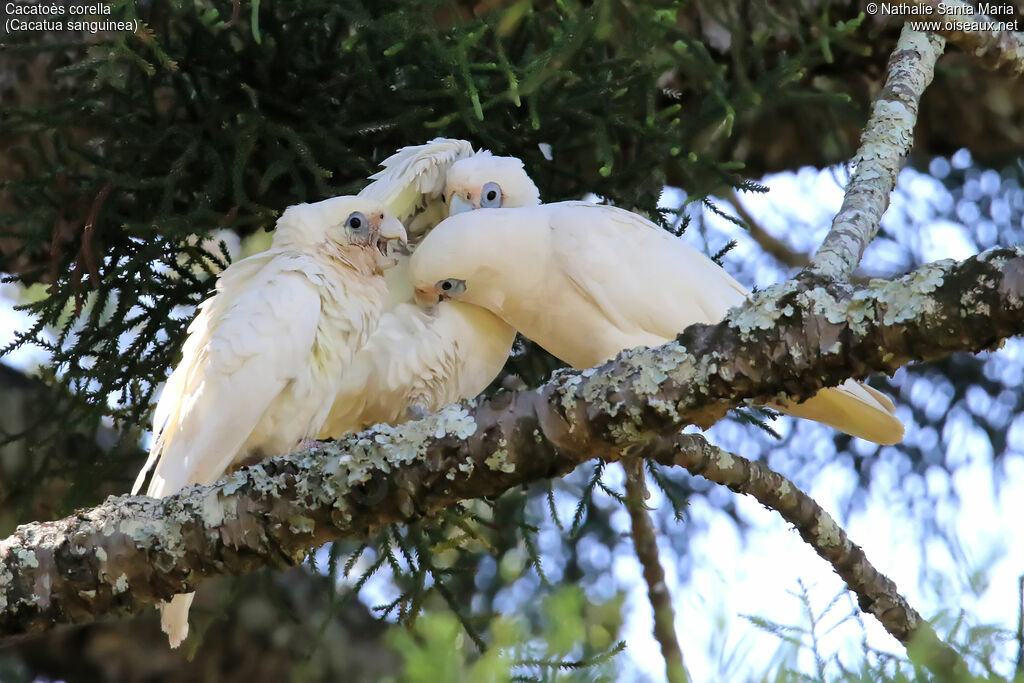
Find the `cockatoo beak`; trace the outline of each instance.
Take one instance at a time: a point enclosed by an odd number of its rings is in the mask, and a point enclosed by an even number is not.
[[[475,207],[469,202],[464,199],[457,193],[453,194],[449,203],[449,215],[453,216],[457,214],[472,211]]]
[[[415,289],[415,297],[419,306],[426,308],[430,308],[436,305],[440,301],[441,297],[434,287],[419,287]]]
[[[384,239],[389,240],[398,240],[403,244],[407,244],[408,236],[404,226],[396,217],[387,214],[379,226],[379,236]]]
[[[395,240],[399,241],[403,245],[407,245],[407,234],[404,226],[398,219],[390,215],[385,214],[380,220],[377,229],[378,237],[376,241],[376,247],[382,256],[388,257],[388,242]]]

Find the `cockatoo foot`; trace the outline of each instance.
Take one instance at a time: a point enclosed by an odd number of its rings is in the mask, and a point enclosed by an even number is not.
[[[426,407],[418,404],[412,404],[406,408],[406,415],[409,420],[419,420],[424,418],[431,413]]]
[[[296,448],[296,452],[297,451],[313,450],[321,446],[320,441],[314,438],[305,438],[300,442]]]

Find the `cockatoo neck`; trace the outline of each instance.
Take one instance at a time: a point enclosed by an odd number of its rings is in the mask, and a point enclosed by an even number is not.
[[[379,252],[372,248],[353,245],[342,245],[327,239],[318,249],[316,253],[321,257],[325,257],[334,264],[340,265],[363,275],[380,275],[382,271],[381,261],[378,256]]]

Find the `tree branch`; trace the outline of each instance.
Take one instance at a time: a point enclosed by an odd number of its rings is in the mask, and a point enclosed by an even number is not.
[[[941,28],[934,32],[955,44],[982,64],[992,69],[1018,77],[1024,74],[1024,33],[1010,30],[1005,26],[998,26],[999,23],[1013,24],[1009,17],[994,17],[995,21],[975,12],[974,6],[961,0],[908,0],[906,4],[931,8],[920,19],[924,21],[933,21],[948,24],[950,28]],[[970,30],[963,29],[972,23],[981,26]],[[998,30],[992,29],[995,24]]]
[[[904,645],[918,648],[924,663],[940,680],[967,680],[968,667],[954,649],[944,643],[915,609],[900,595],[894,582],[876,569],[869,561],[861,548],[852,542],[844,531],[826,511],[785,477],[771,470],[763,462],[751,461],[708,443],[703,436],[695,434],[679,434],[671,436],[651,438],[641,454],[667,466],[678,466],[739,493],[750,495],[794,525],[802,538],[821,557],[830,563],[835,571],[858,596],[860,609],[876,617],[886,630]]]
[[[657,545],[656,532],[649,515],[645,502],[647,496],[643,461],[633,458],[622,462],[625,473],[626,506],[631,522],[631,533],[635,554],[641,566],[653,615],[653,634],[660,647],[666,668],[666,679],[671,683],[685,683],[688,679],[681,650],[675,628],[675,615],[671,593],[668,588]]]
[[[732,205],[738,216],[747,227],[749,235],[755,240],[762,249],[782,265],[791,268],[804,268],[811,262],[807,255],[793,250],[782,241],[770,234],[748,211],[735,188],[731,188],[726,197],[727,201]]]
[[[829,231],[809,267],[811,273],[828,280],[848,281],[868,245],[876,235],[880,219],[887,208],[900,171],[913,144],[913,129],[916,122],[921,94],[932,79],[935,63],[944,46],[944,38],[918,32],[905,25],[897,45],[889,60],[885,84],[874,101],[872,113],[862,134],[860,146],[853,161],[856,167],[847,187],[843,203]]]
[[[716,326],[692,325],[676,340],[656,349],[629,351],[593,370],[560,372],[536,391],[511,392],[451,407],[425,419],[395,427],[382,426],[309,451],[279,457],[239,471],[211,487],[192,487],[163,500],[125,496],[109,498],[101,505],[58,521],[24,524],[0,544],[0,636],[48,629],[56,624],[88,621],[103,613],[125,614],[195,587],[204,576],[245,573],[258,567],[292,565],[302,560],[306,549],[337,538],[364,538],[381,525],[430,515],[459,500],[495,496],[513,487],[564,474],[594,456],[612,460],[638,451],[653,435],[671,435],[687,424],[707,426],[742,401],[768,402],[781,396],[804,399],[822,387],[873,372],[890,372],[911,361],[992,348],[1008,337],[1024,333],[1024,249],[996,249],[960,263],[934,263],[894,281],[876,281],[862,289],[794,280],[765,290]]]

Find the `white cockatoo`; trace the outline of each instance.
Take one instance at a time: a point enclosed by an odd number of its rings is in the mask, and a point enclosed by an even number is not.
[[[280,216],[270,249],[232,264],[219,275],[215,294],[200,305],[183,348],[182,360],[169,376],[154,412],[152,444],[149,459],[136,480],[132,494],[139,492],[149,469],[156,465],[146,495],[160,499],[193,484],[210,485],[237,466],[291,451],[304,440],[317,436],[353,357],[375,327],[385,304],[387,291],[378,260],[386,250],[386,240],[406,240],[403,225],[376,202],[355,197],[338,197],[314,203],[290,207]],[[181,594],[160,606],[162,627],[175,648],[188,634],[188,611],[194,594]]]
[[[516,330],[486,309],[458,302],[445,302],[427,311],[416,305],[409,275],[409,256],[398,253],[395,266],[384,272],[389,291],[389,304],[374,333],[358,353],[343,382],[320,437],[338,437],[377,423],[393,424],[437,410],[461,399],[475,397],[488,386],[504,366],[515,338]],[[384,161],[382,169],[358,196],[379,201],[406,224],[412,245],[448,214],[448,206],[459,212],[482,207],[520,207],[538,205],[540,194],[517,158],[494,156],[485,151],[474,153],[469,142],[438,138],[424,145],[406,147]]]
[[[743,303],[750,293],[712,260],[641,216],[618,208],[576,201],[541,205],[533,208],[488,210],[454,216],[442,222],[423,240],[411,258],[412,281],[425,306],[441,300],[462,301],[488,309],[561,360],[581,369],[605,362],[626,348],[662,345],[693,323],[715,324],[723,319],[729,309]],[[824,389],[805,402],[774,407],[792,415],[821,422],[848,434],[885,445],[902,441],[903,429],[890,398],[866,385],[848,381],[838,387]]]

